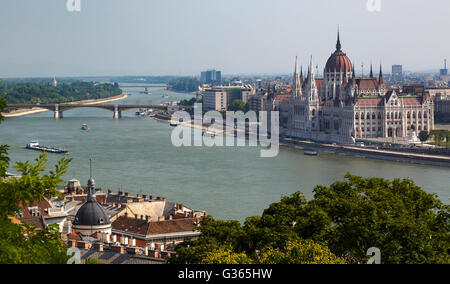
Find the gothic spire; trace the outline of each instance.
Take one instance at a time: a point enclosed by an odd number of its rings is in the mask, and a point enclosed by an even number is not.
[[[384,81],[382,71],[382,66],[380,63],[380,67],[379,80],[379,85],[385,84],[384,83]]]
[[[341,51],[341,47],[340,36],[339,26],[338,26],[337,41],[336,47],[336,51]]]
[[[293,95],[295,96],[299,96],[301,93],[301,86],[299,70],[298,65],[298,59],[296,56],[295,65],[295,69],[293,81]]]
[[[370,78],[373,78],[373,67],[371,63],[370,70]]]

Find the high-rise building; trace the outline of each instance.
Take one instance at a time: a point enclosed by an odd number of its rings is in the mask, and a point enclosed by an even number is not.
[[[448,75],[448,71],[446,63],[446,58],[444,61],[444,69],[441,69],[440,72],[440,76],[446,76]]]
[[[221,84],[222,82],[222,80],[221,71],[215,70],[206,70],[208,71],[201,72],[201,81],[202,83],[211,84]]]
[[[393,65],[392,68],[392,78],[391,80],[395,82],[402,82],[403,80],[403,70],[402,65]]]

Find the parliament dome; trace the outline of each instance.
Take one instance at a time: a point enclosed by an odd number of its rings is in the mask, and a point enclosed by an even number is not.
[[[331,55],[326,64],[325,68],[325,72],[343,72],[347,73],[352,72],[352,64],[350,60],[346,55],[341,49],[341,45],[339,36],[339,32],[336,47],[336,51]]]

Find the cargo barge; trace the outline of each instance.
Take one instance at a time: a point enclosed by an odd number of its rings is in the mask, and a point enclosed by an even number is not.
[[[59,149],[51,147],[41,146],[39,143],[39,141],[32,141],[26,145],[26,149],[34,150],[38,151],[42,151],[50,153],[61,154],[66,154],[70,152],[68,151],[63,149]]]

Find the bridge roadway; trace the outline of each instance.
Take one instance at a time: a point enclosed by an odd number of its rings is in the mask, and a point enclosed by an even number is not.
[[[135,105],[103,104],[82,104],[66,103],[61,104],[11,104],[7,105],[5,109],[17,109],[32,108],[36,108],[36,107],[49,110],[54,112],[54,118],[56,119],[63,118],[63,112],[71,109],[78,108],[97,108],[109,110],[114,113],[113,118],[117,119],[121,118],[121,112],[125,110],[136,109],[154,109],[167,110],[167,105]],[[191,109],[191,106],[179,106],[179,109]]]

